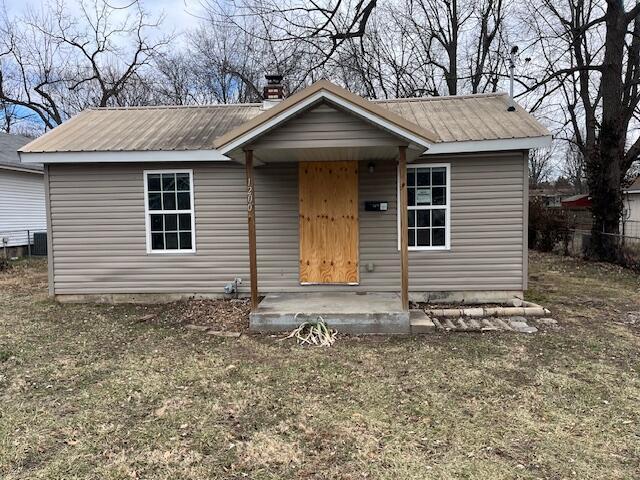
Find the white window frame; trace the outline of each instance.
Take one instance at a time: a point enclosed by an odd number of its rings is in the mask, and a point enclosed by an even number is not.
[[[415,169],[420,168],[439,168],[444,167],[446,170],[446,206],[436,206],[432,205],[426,206],[419,206],[411,209],[433,210],[434,209],[445,210],[445,246],[409,246],[408,251],[446,251],[450,250],[451,225],[450,215],[451,203],[451,163],[412,163],[407,165],[407,171],[411,168]],[[401,219],[400,215],[408,213],[400,211],[400,171],[398,167],[397,172],[397,224],[398,250],[401,250]]]
[[[196,252],[195,208],[194,199],[194,190],[193,169],[163,169],[161,170],[143,170],[145,216],[146,244],[147,254],[158,255],[171,255],[190,254]],[[148,174],[180,174],[188,173],[190,178],[190,210],[149,210],[148,183]],[[192,249],[152,249],[151,237],[150,214],[180,214],[188,213],[191,214],[191,225],[192,245]]]

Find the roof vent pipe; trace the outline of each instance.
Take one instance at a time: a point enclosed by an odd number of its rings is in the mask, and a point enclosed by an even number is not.
[[[284,99],[284,87],[282,83],[283,76],[278,74],[267,74],[265,77],[267,81],[267,85],[263,89],[263,109],[267,109],[270,108]]]
[[[516,109],[514,98],[514,80],[515,60],[515,56],[518,51],[518,46],[514,45],[511,49],[510,54],[510,62],[509,66],[510,74],[510,104],[507,110],[511,112],[515,111]]]

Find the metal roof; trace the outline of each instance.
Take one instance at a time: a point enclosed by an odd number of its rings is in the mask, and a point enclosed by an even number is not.
[[[57,152],[138,151],[174,151],[215,149],[222,136],[241,130],[241,125],[266,112],[260,104],[235,104],[231,105],[101,108],[85,110],[24,147],[19,151],[32,153]],[[403,117],[401,122],[413,125],[416,131],[426,131],[437,137],[434,143],[531,138],[549,136],[549,132],[519,105],[514,112],[508,112],[509,98],[506,94],[481,94],[479,95],[368,101],[361,99],[361,103],[371,103],[372,111],[389,111],[389,118]]]
[[[19,135],[8,134],[0,132],[0,168],[6,167],[6,168],[26,170],[38,172],[43,172],[43,165],[31,163],[27,164],[21,163],[17,150],[31,141],[31,138]]]
[[[439,142],[452,142],[528,138],[549,136],[550,132],[521,107],[516,104],[516,111],[509,112],[510,98],[504,93],[459,96],[451,96],[386,100],[381,100],[374,103],[395,112],[410,121],[436,132],[439,137]]]

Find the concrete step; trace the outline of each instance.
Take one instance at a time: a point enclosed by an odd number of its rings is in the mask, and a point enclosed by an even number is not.
[[[316,320],[320,315],[330,328],[334,328],[339,332],[351,334],[407,334],[411,332],[408,312],[397,311],[399,312],[387,312],[373,313],[369,312],[349,313],[331,312],[313,313],[307,312],[301,315],[291,312],[265,313],[255,312],[250,314],[250,330],[256,332],[279,332],[292,330],[308,319]]]
[[[402,311],[399,296],[394,294],[378,293],[329,292],[323,293],[313,293],[289,294],[268,294],[261,302],[255,312],[250,313],[250,330],[257,332],[279,332],[292,330],[308,319],[317,319],[320,315],[328,326],[340,332],[354,334],[410,334],[409,312]]]
[[[409,315],[411,332],[413,334],[425,334],[434,332],[436,328],[433,322],[429,316],[422,310],[411,310]]]

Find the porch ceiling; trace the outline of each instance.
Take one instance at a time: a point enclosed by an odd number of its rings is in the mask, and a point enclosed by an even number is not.
[[[367,146],[357,147],[339,147],[305,148],[267,149],[258,149],[254,150],[254,157],[261,163],[295,162],[304,161],[359,161],[363,160],[380,161],[395,161],[398,157],[398,146],[381,146],[377,147]],[[414,161],[422,152],[416,149],[407,149],[407,161]]]

